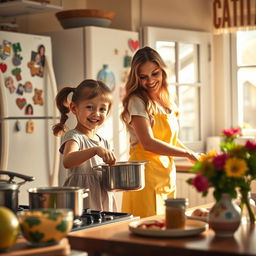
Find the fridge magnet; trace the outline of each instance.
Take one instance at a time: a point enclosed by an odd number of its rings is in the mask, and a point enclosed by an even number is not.
[[[10,42],[6,40],[4,40],[3,43],[3,51],[1,55],[1,58],[4,59],[6,59],[9,55],[10,57],[11,51],[11,44],[12,46],[11,42]]]
[[[114,54],[117,55],[119,54],[119,50],[115,48],[114,50]]]
[[[33,115],[33,106],[30,104],[28,104],[25,109],[25,115]]]
[[[135,51],[139,48],[139,42],[140,41],[136,40],[129,39],[128,43],[129,47],[131,50],[132,51],[134,52]]]
[[[126,49],[125,53],[124,62],[124,67],[126,68],[131,66],[131,63],[132,57],[128,55],[128,51]]]
[[[19,54],[15,54],[12,59],[12,62],[14,66],[19,66],[21,64],[22,58]]]
[[[25,98],[17,98],[16,101],[17,106],[21,109],[23,109],[27,103]]]
[[[28,120],[26,124],[26,132],[31,134],[32,133],[33,133],[35,129],[35,125],[33,121],[32,120]]]
[[[127,68],[126,70],[124,70],[122,77],[122,82],[125,83],[126,83],[128,79],[129,71]]]
[[[21,131],[21,125],[20,121],[17,120],[15,123],[14,127],[15,131],[18,131],[16,132]]]
[[[17,43],[13,43],[12,46],[14,52],[17,53],[22,51],[20,43],[19,42]]]
[[[17,68],[13,69],[11,73],[15,76],[17,81],[18,81],[22,80],[21,73],[21,69],[20,68]]]
[[[40,46],[39,44],[38,51],[38,52],[40,56],[40,66],[44,67],[45,65],[45,55],[46,49],[45,51],[45,46],[41,44]]]
[[[43,90],[42,90],[35,88],[34,91],[35,94],[34,95],[32,99],[33,99],[35,105],[42,105],[44,104],[42,96]]]
[[[26,83],[25,81],[24,90],[26,93],[31,93],[32,91],[32,87],[33,89],[32,83],[29,81],[27,81]]]
[[[2,73],[5,73],[7,70],[7,65],[4,63],[0,63],[0,71],[1,69]]]
[[[22,96],[24,92],[24,85],[20,83],[20,85],[19,83],[16,91],[17,94]]]
[[[16,91],[16,87],[14,85],[14,79],[10,76],[5,79],[5,84],[6,88],[8,88],[11,94],[15,92]]]
[[[97,76],[97,80],[99,80],[103,82],[109,87],[111,91],[113,91],[115,87],[115,78],[114,74],[109,68],[107,64],[104,64],[102,69],[98,72]]]

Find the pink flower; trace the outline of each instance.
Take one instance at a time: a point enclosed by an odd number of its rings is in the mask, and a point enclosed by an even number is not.
[[[247,149],[252,150],[256,150],[256,142],[253,142],[249,140],[247,140],[245,146]]]
[[[226,161],[228,158],[228,154],[224,153],[222,154],[216,155],[213,160],[213,164],[215,165],[216,170],[218,170],[218,171],[223,169]]]
[[[238,134],[240,132],[240,128],[235,128],[237,129],[225,129],[221,132],[228,137],[231,137]]]
[[[199,174],[198,173],[194,179],[193,177],[192,184],[193,185],[194,185],[198,192],[202,192],[207,190],[210,186],[210,184],[207,178],[208,177],[202,176]]]

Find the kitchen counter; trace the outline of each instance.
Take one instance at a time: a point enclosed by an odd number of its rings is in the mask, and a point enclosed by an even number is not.
[[[176,171],[179,172],[185,172],[187,173],[193,166],[193,164],[187,160],[185,159],[181,159],[183,160],[175,160]]]
[[[254,226],[247,225],[246,223],[241,224],[238,230],[232,238],[220,238],[216,237],[213,231],[209,229],[202,233],[198,236],[182,238],[154,238],[138,236],[131,233],[128,228],[128,223],[135,220],[130,220],[75,232],[69,234],[68,238],[72,249],[91,252],[92,255],[102,253],[109,253],[113,255],[140,255],[154,256],[165,255],[186,256],[190,255],[197,256],[231,256],[242,255],[247,256],[256,255],[256,230]],[[158,218],[161,216],[154,216],[146,219],[153,219]]]

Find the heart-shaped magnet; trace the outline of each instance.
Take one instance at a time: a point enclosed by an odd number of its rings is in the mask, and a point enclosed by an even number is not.
[[[24,107],[27,103],[25,98],[17,98],[16,101],[17,106],[21,109],[25,108]]]
[[[0,69],[2,72],[2,73],[6,72],[7,68],[7,65],[4,63],[0,63]]]
[[[136,51],[139,47],[139,41],[138,40],[134,40],[130,39],[128,43],[129,44],[129,48],[133,51]]]

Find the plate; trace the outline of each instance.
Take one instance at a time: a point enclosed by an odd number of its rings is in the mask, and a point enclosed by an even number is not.
[[[139,235],[153,237],[184,237],[197,235],[204,231],[208,228],[208,224],[202,221],[188,219],[185,224],[185,228],[183,229],[162,229],[142,228],[138,228],[138,225],[145,223],[147,223],[147,221],[136,221],[129,223],[129,230],[133,233]]]
[[[190,211],[186,211],[186,214],[185,212],[187,218],[193,220],[197,220],[201,221],[208,222],[208,220],[207,216],[192,216],[192,214],[194,210],[188,210]]]

